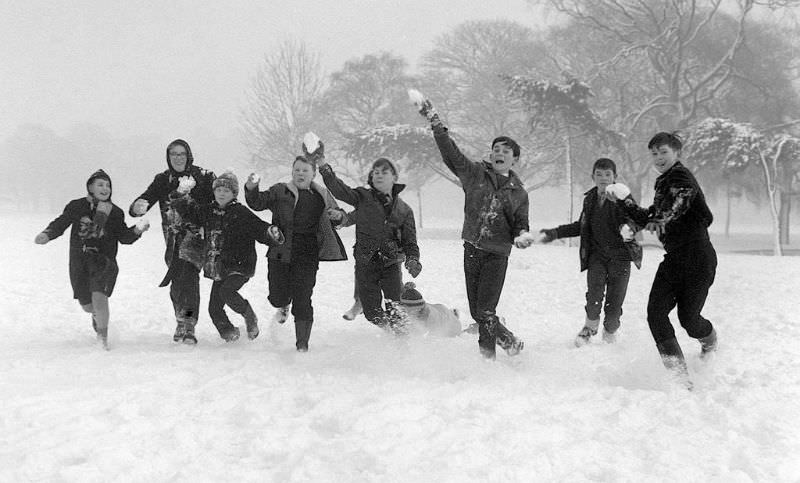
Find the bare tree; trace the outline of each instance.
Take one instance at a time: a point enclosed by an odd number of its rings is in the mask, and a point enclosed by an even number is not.
[[[302,41],[284,40],[272,54],[265,55],[262,65],[252,81],[247,107],[242,113],[242,125],[245,144],[253,157],[254,165],[265,170],[283,167],[300,152],[300,145],[303,134],[313,127],[314,109],[322,94],[325,84],[325,78],[321,68],[318,54],[310,52]]]

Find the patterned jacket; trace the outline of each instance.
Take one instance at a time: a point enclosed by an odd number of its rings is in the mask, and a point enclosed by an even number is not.
[[[409,205],[399,198],[399,194],[406,186],[402,184],[394,184],[391,199],[373,188],[363,187],[351,188],[338,178],[329,164],[319,168],[327,187],[336,198],[355,207],[354,215],[356,228],[356,240],[354,248],[354,255],[357,266],[372,261],[375,257],[386,266],[401,263],[407,258],[419,259],[420,255],[413,211]]]
[[[522,183],[514,172],[510,170],[508,179],[503,185],[488,163],[471,161],[463,154],[449,135],[446,127],[437,125],[434,129],[434,137],[445,164],[460,180],[465,194],[465,216],[461,235],[462,239],[480,249],[506,256],[510,255],[513,239],[525,231],[529,231],[529,204],[528,195]]]

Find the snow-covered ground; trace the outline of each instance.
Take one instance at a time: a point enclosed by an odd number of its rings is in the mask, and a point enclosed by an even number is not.
[[[510,328],[526,341],[524,353],[513,359],[500,352],[494,364],[480,359],[474,334],[452,339],[415,338],[400,342],[360,318],[348,323],[340,315],[351,303],[353,262],[322,263],[315,294],[316,321],[308,354],[295,352],[293,324],[272,325],[266,295],[266,264],[261,258],[257,276],[242,290],[262,319],[262,336],[226,345],[218,338],[204,310],[196,348],[171,343],[174,326],[167,290],[156,287],[163,274],[163,243],[157,225],[137,245],[120,247],[120,276],[111,303],[110,352],[102,351],[95,342],[89,318],[72,299],[67,274],[67,235],[42,247],[31,241],[52,217],[3,215],[0,320],[0,481],[727,481],[800,481],[800,300],[797,294],[800,259],[720,254],[718,274],[704,313],[719,331],[720,351],[707,366],[698,360],[699,345],[678,329],[696,389],[689,393],[668,380],[644,320],[646,298],[661,252],[646,249],[643,270],[633,272],[618,344],[596,342],[577,350],[571,342],[582,324],[585,277],[578,270],[577,249],[558,244],[513,251],[500,310]],[[457,229],[452,239],[421,238],[423,271],[416,284],[427,300],[467,310]],[[201,290],[205,305],[210,284],[204,281]]]

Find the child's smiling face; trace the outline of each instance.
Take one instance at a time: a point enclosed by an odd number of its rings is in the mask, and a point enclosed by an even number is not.
[[[503,142],[497,142],[492,147],[492,151],[490,155],[490,161],[493,169],[496,174],[507,175],[519,158],[514,156],[513,148]]]
[[[88,188],[90,194],[95,198],[100,201],[106,201],[110,198],[111,192],[111,185],[109,181],[105,179],[100,178],[96,178],[91,183]]]
[[[678,161],[679,151],[677,151],[668,145],[664,144],[659,146],[655,146],[650,150],[651,152],[654,167],[659,174],[662,174],[668,170]]]

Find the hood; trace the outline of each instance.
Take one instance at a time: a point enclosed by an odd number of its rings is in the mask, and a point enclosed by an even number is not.
[[[95,172],[88,178],[86,183],[87,191],[91,198],[91,193],[89,193],[89,185],[92,184],[95,179],[104,179],[108,181],[110,189],[109,202],[113,193],[113,185],[109,176],[104,170],[99,169]]]
[[[184,147],[187,153],[187,164],[184,173],[188,173],[190,169],[193,165],[193,157],[191,149],[188,143],[181,139],[176,139],[171,142],[167,146],[165,155],[167,164],[169,170],[172,174],[179,175],[174,169],[170,162],[169,156],[169,152],[170,148],[176,145],[180,145]]]

